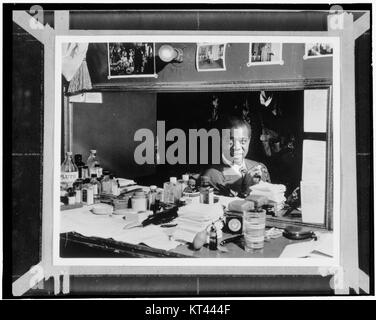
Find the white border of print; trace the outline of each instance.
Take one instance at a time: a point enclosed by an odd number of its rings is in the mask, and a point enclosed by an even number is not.
[[[284,60],[282,59],[283,55],[283,43],[278,43],[280,44],[280,48],[279,53],[280,51],[280,56],[278,60],[272,61],[256,62],[252,62],[252,44],[255,43],[270,43],[265,41],[261,41],[259,42],[250,42],[249,45],[249,50],[247,67],[253,66],[264,65],[282,65],[284,64]],[[270,42],[273,43],[277,43],[275,42]]]
[[[221,71],[226,71],[226,51],[227,43],[197,43],[196,52],[196,69],[198,72],[202,72]],[[223,55],[223,68],[204,69],[199,67],[199,61],[198,56],[199,52],[199,48],[205,46],[213,46],[216,45],[222,45],[224,46]]]
[[[312,42],[306,42],[305,45],[305,53],[303,57],[304,60],[311,59],[326,57],[333,57],[333,54],[322,54],[314,56],[309,56],[308,53],[308,49],[309,51],[308,45],[314,43]],[[320,42],[323,43],[328,43],[327,41],[325,42]],[[334,49],[333,47],[333,51],[334,53]]]
[[[54,138],[53,173],[54,179],[52,183],[53,199],[53,229],[52,260],[53,266],[69,266],[81,273],[100,272],[94,266],[107,267],[102,270],[107,273],[113,272],[121,274],[198,274],[202,273],[207,274],[253,274],[264,269],[268,272],[274,272],[275,268],[282,268],[288,272],[288,267],[340,267],[340,194],[341,178],[340,153],[340,38],[335,36],[320,36],[310,37],[311,41],[332,43],[334,51],[333,62],[333,157],[333,248],[334,258],[313,258],[309,259],[295,258],[164,258],[83,258],[68,259],[59,257],[60,233],[60,165],[61,139],[62,83],[61,70],[62,55],[61,44],[67,42],[107,43],[112,42],[146,42],[195,43],[199,42],[220,43],[277,42],[290,43],[307,43],[307,36],[263,36],[241,35],[187,35],[183,34],[173,35],[150,34],[144,35],[134,34],[120,35],[97,35],[77,36],[73,35],[61,36],[56,36],[55,47],[55,99]],[[128,268],[113,269],[113,267],[125,266]],[[86,269],[79,269],[83,265]],[[266,270],[265,267],[273,268]],[[296,268],[293,273],[297,273]]]
[[[151,78],[149,77],[157,78],[158,76],[156,72],[156,64],[155,60],[156,58],[155,47],[155,43],[153,43],[153,65],[154,73],[152,74],[144,74],[124,75],[110,75],[111,70],[110,67],[110,57],[109,44],[110,42],[107,43],[108,70],[108,74],[107,78],[109,79],[122,78],[141,78],[139,77],[146,78]],[[127,42],[121,42],[124,43],[130,43],[129,41]]]

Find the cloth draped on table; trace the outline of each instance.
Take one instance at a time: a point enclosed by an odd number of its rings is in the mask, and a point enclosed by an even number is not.
[[[75,42],[71,43],[62,43],[62,73],[67,81],[69,81],[68,94],[74,94],[93,89],[92,88],[92,84],[86,61],[86,55],[88,48],[88,43],[80,43]]]

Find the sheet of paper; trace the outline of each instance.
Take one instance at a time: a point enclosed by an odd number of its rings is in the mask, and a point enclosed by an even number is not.
[[[312,241],[302,242],[294,244],[288,245],[286,246],[280,256],[280,258],[301,258],[309,256],[309,254],[314,250],[315,244],[313,239]]]
[[[304,90],[304,132],[326,132],[327,128],[327,122],[328,90]]]
[[[320,183],[325,185],[326,179],[326,141],[303,140],[303,153],[302,176],[302,181],[312,181]]]

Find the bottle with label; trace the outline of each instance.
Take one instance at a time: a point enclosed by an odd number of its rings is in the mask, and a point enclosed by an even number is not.
[[[90,150],[90,154],[87,160],[86,165],[88,166],[89,172],[89,176],[90,178],[91,174],[96,174],[95,165],[98,164],[97,156],[96,154],[96,150]]]
[[[112,190],[112,187],[110,179],[110,172],[108,170],[104,170],[103,172],[103,176],[101,180],[101,185],[102,193],[107,194],[111,194]]]
[[[88,166],[84,165],[86,166],[83,166],[82,171],[82,179],[86,179],[89,178],[89,171]]]
[[[155,212],[155,205],[157,193],[157,186],[153,185],[151,185],[150,188],[150,190],[148,194],[148,207],[151,211]]]
[[[74,188],[68,188],[68,205],[73,205],[75,204],[76,196],[76,192],[72,189]]]
[[[179,185],[176,178],[177,177],[170,177],[170,181],[164,183],[164,203],[170,204],[174,204],[177,203],[180,198],[179,196],[181,191],[180,183]]]
[[[77,178],[78,180],[78,170],[72,159],[72,152],[67,152],[66,155],[65,159],[61,166],[61,177],[60,181],[62,185],[66,184],[68,188],[72,187],[73,183]]]
[[[214,190],[210,185],[210,181],[209,177],[205,176],[202,176],[201,179],[201,186],[199,191],[200,193],[200,202],[202,203],[209,204],[213,204],[214,202]]]
[[[83,168],[85,165],[85,164],[82,160],[82,155],[80,154],[75,154],[74,159],[75,165],[77,166],[78,170],[78,177],[81,178],[82,178],[82,172]]]
[[[99,163],[96,163],[94,167],[94,169],[97,175],[97,178],[100,179],[103,175],[103,170]]]
[[[118,182],[111,173],[109,177],[110,181],[111,189],[111,194],[115,196],[118,196],[120,194],[120,190]]]
[[[188,186],[184,189],[183,193],[183,197],[187,200],[186,201],[187,204],[200,203],[201,196],[199,191],[197,190],[196,185],[196,181],[193,179],[189,179],[188,184]]]
[[[93,187],[93,191],[94,201],[95,203],[99,203],[100,201],[101,185],[97,179],[97,175],[95,174],[91,174],[91,178],[90,182]]]
[[[90,205],[94,204],[94,190],[93,186],[90,182],[90,179],[88,178],[84,180],[82,190],[82,203],[87,204],[85,205]]]
[[[217,237],[217,233],[216,228],[214,224],[214,222],[211,226],[209,236],[209,249],[212,250],[217,250],[217,241],[218,241]]]
[[[82,201],[82,195],[83,179],[78,178],[73,184],[73,188],[76,193],[75,198],[75,203],[81,203]]]

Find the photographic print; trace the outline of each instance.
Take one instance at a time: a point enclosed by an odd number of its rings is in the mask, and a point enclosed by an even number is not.
[[[305,54],[303,58],[306,59],[313,58],[317,58],[325,56],[333,56],[333,48],[332,44],[328,43],[306,43],[305,46]]]
[[[4,272],[8,297],[75,297],[198,296],[245,295],[250,296],[349,295],[373,293],[369,241],[373,231],[368,221],[373,217],[368,207],[369,170],[367,151],[357,167],[358,142],[367,144],[368,124],[356,119],[368,119],[371,55],[371,10],[361,12],[350,6],[341,11],[338,5],[318,10],[250,9],[172,9],[105,9],[91,12],[77,8],[48,11],[45,23],[29,12],[15,9],[13,4],[6,15],[13,18],[12,37],[10,70],[3,75],[12,75],[5,83],[13,116],[12,152],[14,197],[8,201],[13,209],[4,210],[9,256]],[[333,58],[302,60],[329,55]],[[153,314],[144,307],[143,315]],[[363,99],[356,99],[360,88]]]
[[[249,60],[247,64],[248,67],[254,65],[280,64],[283,64],[282,55],[282,43],[250,43],[249,50]]]
[[[197,71],[226,71],[225,60],[225,44],[198,44],[197,46],[196,65]]]
[[[156,77],[155,66],[155,60],[154,43],[144,43],[108,43],[108,55],[109,73],[108,78],[144,77]]]

